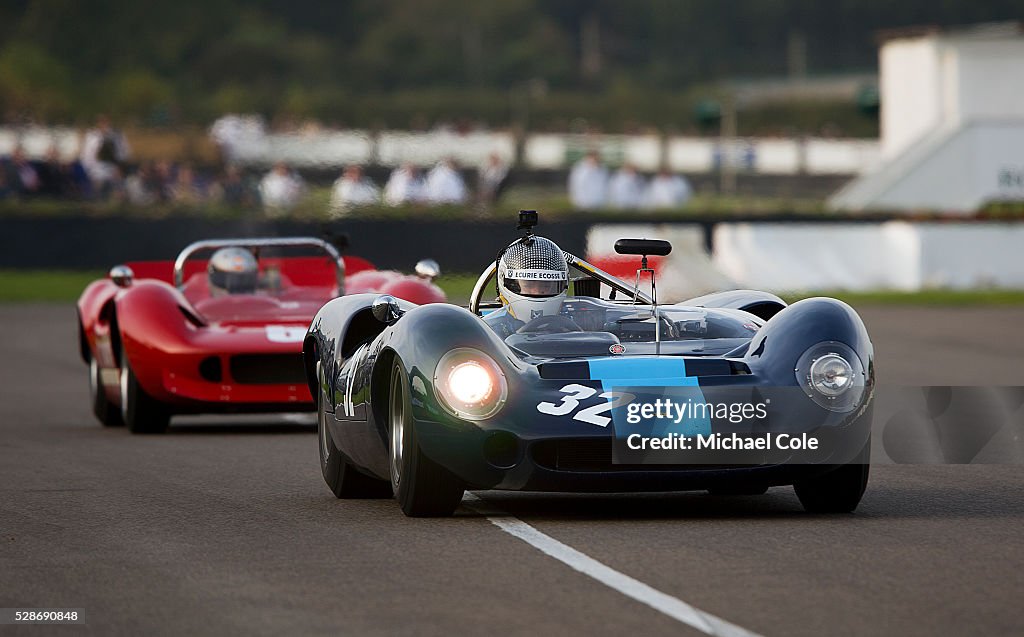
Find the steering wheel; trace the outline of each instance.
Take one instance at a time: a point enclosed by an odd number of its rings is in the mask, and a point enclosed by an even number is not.
[[[545,315],[533,319],[517,330],[520,334],[543,333],[554,334],[576,332],[583,332],[582,328],[572,320],[567,317],[560,315]]]

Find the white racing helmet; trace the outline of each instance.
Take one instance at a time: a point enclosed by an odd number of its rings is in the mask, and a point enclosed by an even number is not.
[[[526,236],[509,245],[499,257],[497,268],[497,282],[500,299],[514,318],[527,322],[544,315],[555,315],[559,313],[562,302],[567,295],[568,279],[568,265],[563,252],[555,243],[542,237]]]
[[[259,279],[258,264],[254,255],[248,249],[237,247],[227,247],[217,250],[211,257],[208,264],[208,280],[211,292],[218,292],[230,294],[249,294],[255,292],[258,286]]]

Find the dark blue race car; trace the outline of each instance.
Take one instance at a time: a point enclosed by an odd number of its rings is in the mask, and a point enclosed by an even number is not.
[[[638,257],[637,282],[629,285],[569,253],[535,257],[547,240],[533,236],[528,215],[523,234],[480,275],[467,308],[446,304],[415,305],[386,295],[356,294],[332,300],[315,316],[304,342],[305,371],[317,406],[321,469],[328,485],[338,498],[392,497],[412,516],[451,515],[466,489],[589,492],[708,490],[714,493],[762,494],[770,486],[793,485],[805,509],[816,512],[850,512],[859,504],[868,479],[871,407],[874,378],[872,346],[863,323],[851,307],[833,298],[809,298],[790,305],[766,292],[737,290],[712,294],[671,305],[659,305],[647,255],[665,255],[672,249],[665,241],[620,239],[615,250]],[[495,275],[499,281],[496,301],[485,298]],[[641,289],[640,276],[651,276],[650,292]]]

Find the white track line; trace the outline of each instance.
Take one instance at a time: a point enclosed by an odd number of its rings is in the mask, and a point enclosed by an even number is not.
[[[677,598],[664,593],[608,566],[538,530],[471,493],[467,493],[462,501],[464,505],[485,516],[495,526],[581,573],[588,576],[609,587],[674,619],[709,635],[728,637],[758,637],[757,633],[748,630],[696,608]]]

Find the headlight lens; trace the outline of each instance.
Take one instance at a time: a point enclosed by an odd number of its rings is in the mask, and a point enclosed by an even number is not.
[[[503,373],[495,361],[486,354],[478,350],[467,348],[460,348],[448,352],[438,363],[434,376],[434,385],[435,393],[441,405],[454,416],[470,420],[481,420],[493,416],[503,405],[507,396],[507,384]]]
[[[837,354],[827,354],[813,361],[810,371],[810,381],[813,388],[827,396],[838,396],[851,389],[853,382],[853,369],[849,362]]]
[[[494,388],[494,383],[488,370],[475,361],[468,361],[457,365],[448,373],[447,384],[452,396],[458,401],[465,404],[475,404],[483,402],[492,392]]]
[[[844,344],[836,342],[823,342],[809,348],[799,359],[795,371],[797,379],[805,394],[821,407],[836,412],[849,412],[859,406],[864,395],[867,378],[862,363],[854,351]]]

